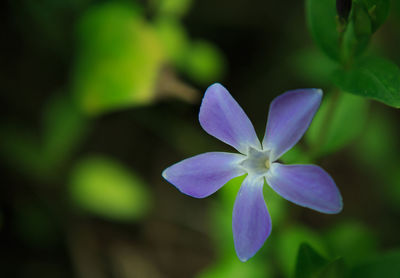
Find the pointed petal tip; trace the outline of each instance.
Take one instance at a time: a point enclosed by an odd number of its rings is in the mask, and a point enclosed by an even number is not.
[[[251,176],[247,176],[243,182],[235,201],[233,210],[232,223],[233,236],[235,249],[238,258],[243,262],[247,261],[257,253],[264,244],[271,232],[271,219],[263,197],[263,191],[264,179],[260,178],[252,179]]]
[[[163,178],[167,181],[168,181],[167,174],[167,172],[168,168],[167,168],[163,170],[161,175],[162,175]]]
[[[204,94],[203,99],[204,101],[205,96],[210,93],[215,92],[213,93],[218,92],[222,90],[227,90],[221,83],[217,82],[215,83],[214,83],[207,87],[207,88]]]
[[[237,255],[239,260],[244,263],[248,261],[249,258],[247,257],[243,257],[238,254]]]
[[[208,90],[210,88],[217,87],[221,87],[225,88],[221,83],[217,82],[216,82],[212,84],[206,89]]]
[[[240,152],[244,154],[247,152],[248,146],[259,148],[261,147],[260,142],[256,134],[253,126],[247,115],[225,87],[219,83],[215,83],[208,87],[203,97],[201,104],[198,118],[201,126],[207,133],[215,137],[225,143],[233,147]]]
[[[323,213],[330,214],[338,214],[342,212],[343,208],[343,202],[341,196],[340,197],[340,202],[337,207],[335,207],[328,211],[323,212]]]
[[[315,88],[312,90],[316,91],[314,92],[322,96],[323,94],[323,90],[319,88]]]
[[[163,178],[178,189],[181,192],[192,197],[199,198],[204,198],[214,193],[231,179],[244,174],[244,172],[241,168],[237,167],[237,162],[243,159],[241,155],[232,153],[216,152],[209,152],[185,159],[165,169],[162,173]]]
[[[332,177],[324,170],[320,167],[315,165],[286,165],[277,163],[273,163],[266,178],[269,185],[272,188],[281,196],[297,205],[312,209],[321,213],[330,214],[336,214],[341,212],[343,208],[343,203],[341,194]]]

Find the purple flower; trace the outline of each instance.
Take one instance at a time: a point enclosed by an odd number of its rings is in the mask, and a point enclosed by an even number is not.
[[[200,124],[206,132],[233,147],[241,153],[213,152],[201,154],[181,161],[164,170],[163,177],[185,194],[198,198],[204,198],[214,193],[231,179],[247,173],[234,204],[232,224],[234,242],[237,255],[241,261],[246,261],[250,258],[261,248],[271,231],[271,220],[263,196],[263,189],[264,181],[280,195],[284,198],[298,205],[310,208],[323,213],[333,214],[342,211],[342,197],[331,176],[321,168],[314,165],[286,165],[276,162],[280,157],[297,143],[306,131],[320,104],[322,96],[322,89],[302,89],[289,91],[275,98],[270,105],[268,120],[265,135],[261,144],[252,124],[243,110],[230,94],[222,85],[217,83],[210,86],[205,93],[200,109],[199,118]]]

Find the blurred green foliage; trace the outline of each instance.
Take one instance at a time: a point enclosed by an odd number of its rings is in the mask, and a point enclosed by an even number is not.
[[[325,97],[322,104],[315,117],[305,137],[307,144],[313,148],[311,151],[318,156],[325,155],[337,151],[341,148],[346,145],[359,136],[364,129],[367,120],[368,104],[367,100],[360,97],[348,94],[333,93]]]
[[[191,6],[192,2],[192,0],[151,0],[156,8],[157,12],[163,16],[180,17],[186,14]]]
[[[143,18],[138,8],[112,3],[107,3],[91,9],[83,16],[79,25],[78,42],[79,51],[74,74],[74,93],[82,107],[88,114],[95,115],[108,110],[123,107],[146,104],[153,100],[159,71],[162,65],[163,50],[154,31]]]
[[[345,267],[343,261],[340,259],[330,261],[323,257],[319,254],[309,245],[305,243],[302,243],[299,248],[296,265],[295,274],[294,278],[336,278],[345,277]]]
[[[273,277],[270,272],[268,268],[268,263],[259,261],[250,261],[244,264],[235,258],[220,260],[218,263],[210,267],[205,271],[200,273],[196,278],[216,278],[225,277],[240,278],[244,277],[259,278],[266,278]]]
[[[181,71],[195,81],[201,84],[207,84],[221,78],[225,68],[225,62],[220,51],[211,43],[201,40],[191,42],[177,16],[185,12],[191,1],[156,1],[159,14],[152,23],[144,18],[141,6],[112,3],[105,3],[92,8],[83,15],[78,25],[77,46],[78,52],[73,73],[73,89],[75,97],[82,108],[88,115],[96,115],[112,110],[149,104],[155,100],[160,95],[171,92],[162,91],[162,80],[163,69],[170,65]]]
[[[385,104],[400,108],[400,70],[397,65],[386,59],[374,57],[368,57],[358,62],[351,68],[347,70],[338,69],[333,75],[333,82],[340,88],[345,91],[384,102]]]
[[[397,65],[386,59],[363,54],[368,46],[372,36],[387,18],[389,11],[389,0],[361,0],[353,1],[351,12],[348,20],[339,20],[335,10],[335,0],[306,0],[307,19],[309,28],[316,43],[323,51],[330,58],[337,62],[336,69],[332,70],[330,65],[327,69],[331,72],[331,79],[339,88],[345,92],[354,94],[380,101],[388,105],[396,107],[400,107],[400,88],[399,84],[400,76],[400,70]]]
[[[336,0],[307,0],[306,4],[307,22],[312,36],[318,46],[332,59],[336,60],[340,60],[339,39],[339,34],[337,31],[336,10],[335,7]],[[321,20],[322,17],[325,20]]]
[[[91,156],[80,161],[72,171],[69,189],[69,194],[73,202],[79,207],[87,211],[103,217],[118,220],[134,220],[139,219],[147,214],[151,206],[151,196],[145,183],[131,170],[126,169],[124,166],[108,158],[97,156]]]
[[[297,226],[293,225],[290,227],[286,227],[278,236],[276,244],[277,244],[276,250],[279,260],[280,266],[282,273],[284,273],[286,277],[290,277],[295,272],[297,253],[299,248],[302,243],[306,243],[308,244],[319,253],[325,256],[327,253],[326,247],[321,236],[320,236],[315,232],[308,228],[301,226]]]
[[[325,237],[325,240],[332,255],[337,257],[341,257],[350,265],[354,265],[361,262],[366,259],[368,259],[378,251],[378,241],[377,237],[372,230],[356,220],[339,223],[329,229]]]
[[[57,175],[65,162],[72,156],[84,139],[88,132],[89,126],[89,122],[82,114],[70,98],[59,93],[50,98],[43,110],[41,125],[41,131],[39,134],[25,128],[17,126],[3,126],[1,130],[2,136],[0,141],[1,147],[4,157],[8,159],[10,164],[14,165],[32,177],[43,180],[49,179]]]
[[[349,277],[360,278],[371,278],[380,277],[395,278],[399,276],[400,270],[400,250],[395,250],[397,251],[392,251],[385,254],[382,254],[363,263],[354,268],[350,273]]]

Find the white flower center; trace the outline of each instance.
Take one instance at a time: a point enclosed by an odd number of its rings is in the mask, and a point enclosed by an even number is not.
[[[270,151],[268,150],[261,150],[255,149],[250,147],[246,158],[239,164],[249,175],[254,176],[261,176],[265,175],[268,171],[271,165],[270,158]]]

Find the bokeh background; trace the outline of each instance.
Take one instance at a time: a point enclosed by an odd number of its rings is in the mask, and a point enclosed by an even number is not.
[[[400,140],[399,109],[338,91],[328,79],[333,64],[315,45],[307,28],[304,1],[192,0],[104,1],[93,0],[17,0],[3,2],[1,10],[2,32],[0,75],[1,85],[0,153],[1,157],[0,218],[0,277],[74,277],[89,278],[118,277],[295,277],[300,244],[312,254],[341,265],[332,277],[368,277],[400,277]],[[204,132],[198,122],[199,105],[205,89],[216,81],[226,86],[250,117],[260,138],[264,133],[269,103],[277,95],[291,89],[315,87],[324,89],[325,98],[313,124],[298,146],[281,159],[288,163],[318,163],[333,176],[343,195],[344,211],[337,215],[325,215],[288,203],[265,186],[264,195],[272,217],[273,231],[263,248],[250,261],[243,263],[238,260],[234,251],[231,227],[232,208],[242,177],[231,181],[215,195],[205,199],[195,199],[184,195],[160,177],[162,170],[181,159],[207,151],[233,151],[229,147]],[[393,0],[388,20],[374,36],[369,51],[380,53],[400,65],[400,3]]]

